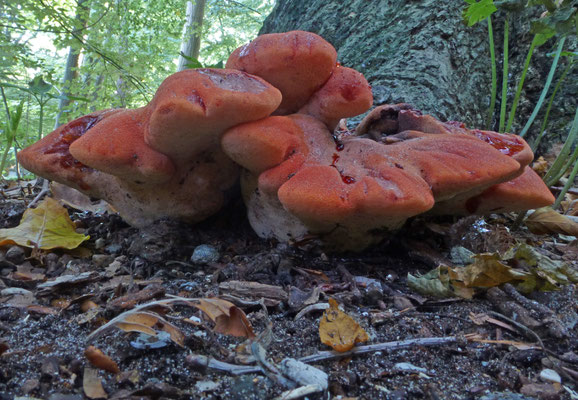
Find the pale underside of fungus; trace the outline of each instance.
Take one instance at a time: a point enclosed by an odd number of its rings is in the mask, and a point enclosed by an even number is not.
[[[148,105],[135,110],[106,110],[79,117],[18,154],[22,166],[35,173],[78,189],[91,196],[108,200],[131,225],[144,226],[164,216],[197,222],[219,211],[239,179],[239,164],[243,169],[241,183],[250,223],[260,237],[296,242],[313,234],[327,246],[340,250],[360,250],[383,239],[386,232],[399,228],[408,218],[422,213],[463,214],[523,210],[552,203],[552,195],[528,166],[534,156],[524,140],[514,135],[467,129],[462,123],[443,123],[404,104],[379,106],[370,113],[353,134],[335,135],[339,120],[366,112],[373,103],[371,88],[361,73],[336,63],[337,51],[320,36],[300,30],[281,34],[264,35],[234,51],[223,70],[203,69],[181,71],[165,79]]]

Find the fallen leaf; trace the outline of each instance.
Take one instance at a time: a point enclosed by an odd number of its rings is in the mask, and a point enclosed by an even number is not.
[[[463,283],[457,280],[458,276],[449,266],[442,265],[423,275],[413,275],[409,273],[407,277],[408,286],[413,290],[421,294],[439,298],[456,297],[456,296],[468,299],[472,298],[474,293],[474,289],[465,287]]]
[[[578,283],[578,271],[570,266],[570,264],[563,261],[553,260],[537,251],[532,247],[526,244],[523,244],[510,250],[503,258],[507,260],[513,260],[517,263],[525,265],[530,271],[529,277],[516,285],[517,289],[526,294],[536,290],[547,291],[556,290],[562,285],[573,283]]]
[[[457,279],[461,280],[467,288],[488,288],[498,286],[505,283],[525,280],[530,275],[526,272],[515,269],[503,263],[498,253],[484,253],[474,255],[474,262],[463,268],[456,268],[457,274]]]
[[[365,331],[352,317],[339,310],[337,301],[331,297],[329,300],[330,308],[326,310],[321,319],[319,326],[319,331],[321,342],[331,347],[338,352],[345,352],[350,350],[358,343],[363,343],[369,340],[368,334]]]
[[[473,339],[472,342],[484,343],[489,344],[501,344],[515,347],[518,350],[522,350],[541,349],[541,347],[530,343],[520,342],[508,340],[499,340],[479,339]]]
[[[534,160],[531,167],[539,176],[544,177],[550,167],[548,161],[542,156],[541,155],[538,159]]]
[[[54,199],[72,208],[82,211],[88,211],[93,213],[102,214],[108,211],[112,211],[108,203],[103,200],[101,200],[94,202],[86,195],[71,187],[55,182],[51,182],[50,187]]]
[[[118,317],[113,320],[116,326],[126,332],[139,332],[148,334],[155,337],[158,331],[164,331],[170,334],[171,340],[179,346],[184,347],[185,336],[177,327],[167,321],[158,314],[146,311],[140,311],[136,312],[129,312],[120,315],[123,317],[116,321]]]
[[[481,289],[499,286],[505,283],[513,283],[516,288],[524,293],[529,293],[535,290],[548,291],[558,289],[560,284],[578,283],[578,272],[567,263],[562,261],[553,260],[546,256],[541,254],[526,243],[511,248],[502,255],[495,253],[474,254],[474,262],[464,267],[450,267],[443,265],[421,276],[414,276],[408,273],[408,286],[419,293],[440,298],[457,296],[468,299],[472,298],[475,289]],[[514,264],[517,268],[510,266]]]
[[[41,315],[58,315],[59,311],[53,308],[44,306],[42,305],[36,305],[32,304],[34,305],[29,305],[27,308],[28,313],[32,314]]]
[[[86,347],[84,354],[85,356],[92,365],[97,368],[103,370],[110,372],[114,374],[119,374],[120,370],[117,363],[99,349],[93,346]]]
[[[547,234],[558,233],[578,237],[578,223],[567,217],[558,213],[550,207],[544,207],[539,209],[538,209],[526,219],[526,225],[532,233],[539,234]]]
[[[102,383],[98,375],[98,370],[91,368],[85,368],[83,375],[83,389],[86,396],[91,399],[104,399],[109,398],[107,394],[104,390]]]
[[[214,332],[239,337],[246,337],[251,338],[255,337],[252,327],[244,312],[232,303],[218,298],[202,298],[193,303],[193,306],[204,312],[215,324]]]
[[[16,244],[30,248],[49,249],[59,248],[72,249],[76,248],[83,242],[89,239],[89,236],[76,233],[74,224],[70,219],[66,210],[58,202],[51,198],[47,197],[34,209],[28,209],[24,212],[19,226],[12,228],[0,229],[0,246],[10,244]]]
[[[7,343],[3,341],[0,341],[0,356],[4,353],[9,349],[9,347]]]

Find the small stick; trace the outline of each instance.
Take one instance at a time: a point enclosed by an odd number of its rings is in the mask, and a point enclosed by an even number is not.
[[[28,208],[30,208],[37,204],[48,192],[49,190],[49,182],[47,179],[43,179],[42,188],[41,190],[28,206]]]
[[[322,351],[312,355],[299,358],[298,360],[305,363],[310,363],[347,357],[380,351],[390,351],[402,349],[414,346],[436,346],[458,342],[458,338],[454,336],[449,337],[439,337],[410,339],[402,341],[396,341],[356,347],[349,351],[340,353],[336,351]],[[188,355],[187,362],[197,367],[210,368],[236,375],[260,372],[261,368],[253,366],[241,366],[220,361],[201,355]]]

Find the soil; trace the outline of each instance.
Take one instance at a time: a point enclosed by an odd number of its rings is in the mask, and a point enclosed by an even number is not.
[[[459,245],[477,253],[503,251],[517,241],[529,243],[553,259],[565,259],[577,269],[576,254],[555,236],[534,236],[524,229],[512,230],[513,216],[455,219],[415,218],[386,242],[360,254],[328,254],[312,242],[291,245],[258,239],[245,219],[243,205],[238,201],[210,220],[194,227],[165,220],[141,231],[126,225],[118,216],[69,210],[78,229],[91,237],[78,251],[34,251],[16,246],[0,247],[0,398],[80,399],[100,396],[90,389],[102,385],[100,397],[146,399],[271,399],[289,389],[277,374],[257,372],[238,376],[193,362],[197,354],[238,366],[252,359],[242,338],[213,332],[214,324],[197,309],[181,305],[172,307],[164,317],[184,333],[183,347],[161,335],[153,341],[150,336],[114,328],[88,343],[89,333],[138,304],[178,295],[191,298],[218,297],[232,302],[245,312],[270,363],[277,365],[285,358],[299,358],[330,350],[319,338],[320,307],[295,318],[307,306],[326,303],[331,297],[367,331],[370,345],[419,338],[453,338],[450,343],[412,346],[388,351],[384,350],[314,362],[313,366],[329,374],[327,391],[306,395],[310,399],[347,398],[374,399],[571,399],[578,390],[578,314],[575,285],[567,285],[554,292],[536,292],[525,298],[509,286],[480,292],[471,300],[426,298],[407,286],[407,274],[426,273],[449,258],[450,249]],[[0,203],[0,228],[15,227],[34,193],[8,197]],[[90,344],[114,360],[121,372],[115,374],[92,366],[83,353]],[[210,245],[219,252],[216,258],[193,263],[190,256],[198,245]],[[544,377],[555,370],[554,378]]]

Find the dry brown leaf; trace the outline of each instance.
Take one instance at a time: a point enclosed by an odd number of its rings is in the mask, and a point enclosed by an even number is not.
[[[104,390],[102,383],[98,375],[98,370],[91,368],[85,368],[83,375],[83,389],[86,396],[91,399],[104,399],[109,398],[107,394]]]
[[[92,365],[97,368],[103,370],[116,374],[120,373],[120,370],[117,363],[99,349],[93,346],[89,346],[84,353],[85,356]]]
[[[539,158],[535,160],[532,164],[532,168],[540,177],[544,177],[549,168],[549,164],[547,160],[545,160],[543,156],[540,156]]]
[[[27,306],[27,311],[32,314],[43,315],[58,315],[59,311],[53,308],[41,305],[37,305],[34,304]]]
[[[337,301],[331,297],[329,300],[330,308],[326,310],[320,321],[319,327],[319,331],[321,342],[331,347],[338,352],[345,352],[350,350],[358,343],[363,343],[369,340],[368,334],[365,331],[352,317],[339,310]]]
[[[539,234],[546,234],[559,233],[572,236],[578,236],[578,223],[548,207],[544,207],[536,210],[534,213],[527,218],[525,223],[532,233]]]
[[[255,337],[252,327],[244,312],[232,303],[218,298],[203,298],[197,300],[194,306],[205,313],[215,324],[214,332],[230,335],[238,337],[246,337],[251,338]]]
[[[159,329],[170,334],[171,340],[179,346],[184,347],[185,336],[178,328],[170,323],[160,316],[151,312],[143,311],[139,312],[128,312],[125,316],[114,323],[119,328],[127,332],[142,332],[155,337]]]
[[[82,312],[86,312],[92,309],[98,308],[99,306],[93,301],[89,299],[84,301],[83,301],[80,306],[80,308]]]
[[[111,207],[103,200],[93,202],[90,197],[68,186],[55,182],[51,182],[50,188],[54,199],[70,207],[83,211],[89,211],[93,213],[104,213],[108,211],[112,213]]]
[[[0,341],[0,356],[4,353],[9,349],[9,347],[7,343],[3,341]]]
[[[479,339],[473,339],[469,341],[481,343],[494,344],[501,344],[515,347],[516,349],[521,350],[541,349],[541,347],[530,343],[520,342],[508,340],[499,340]]]

